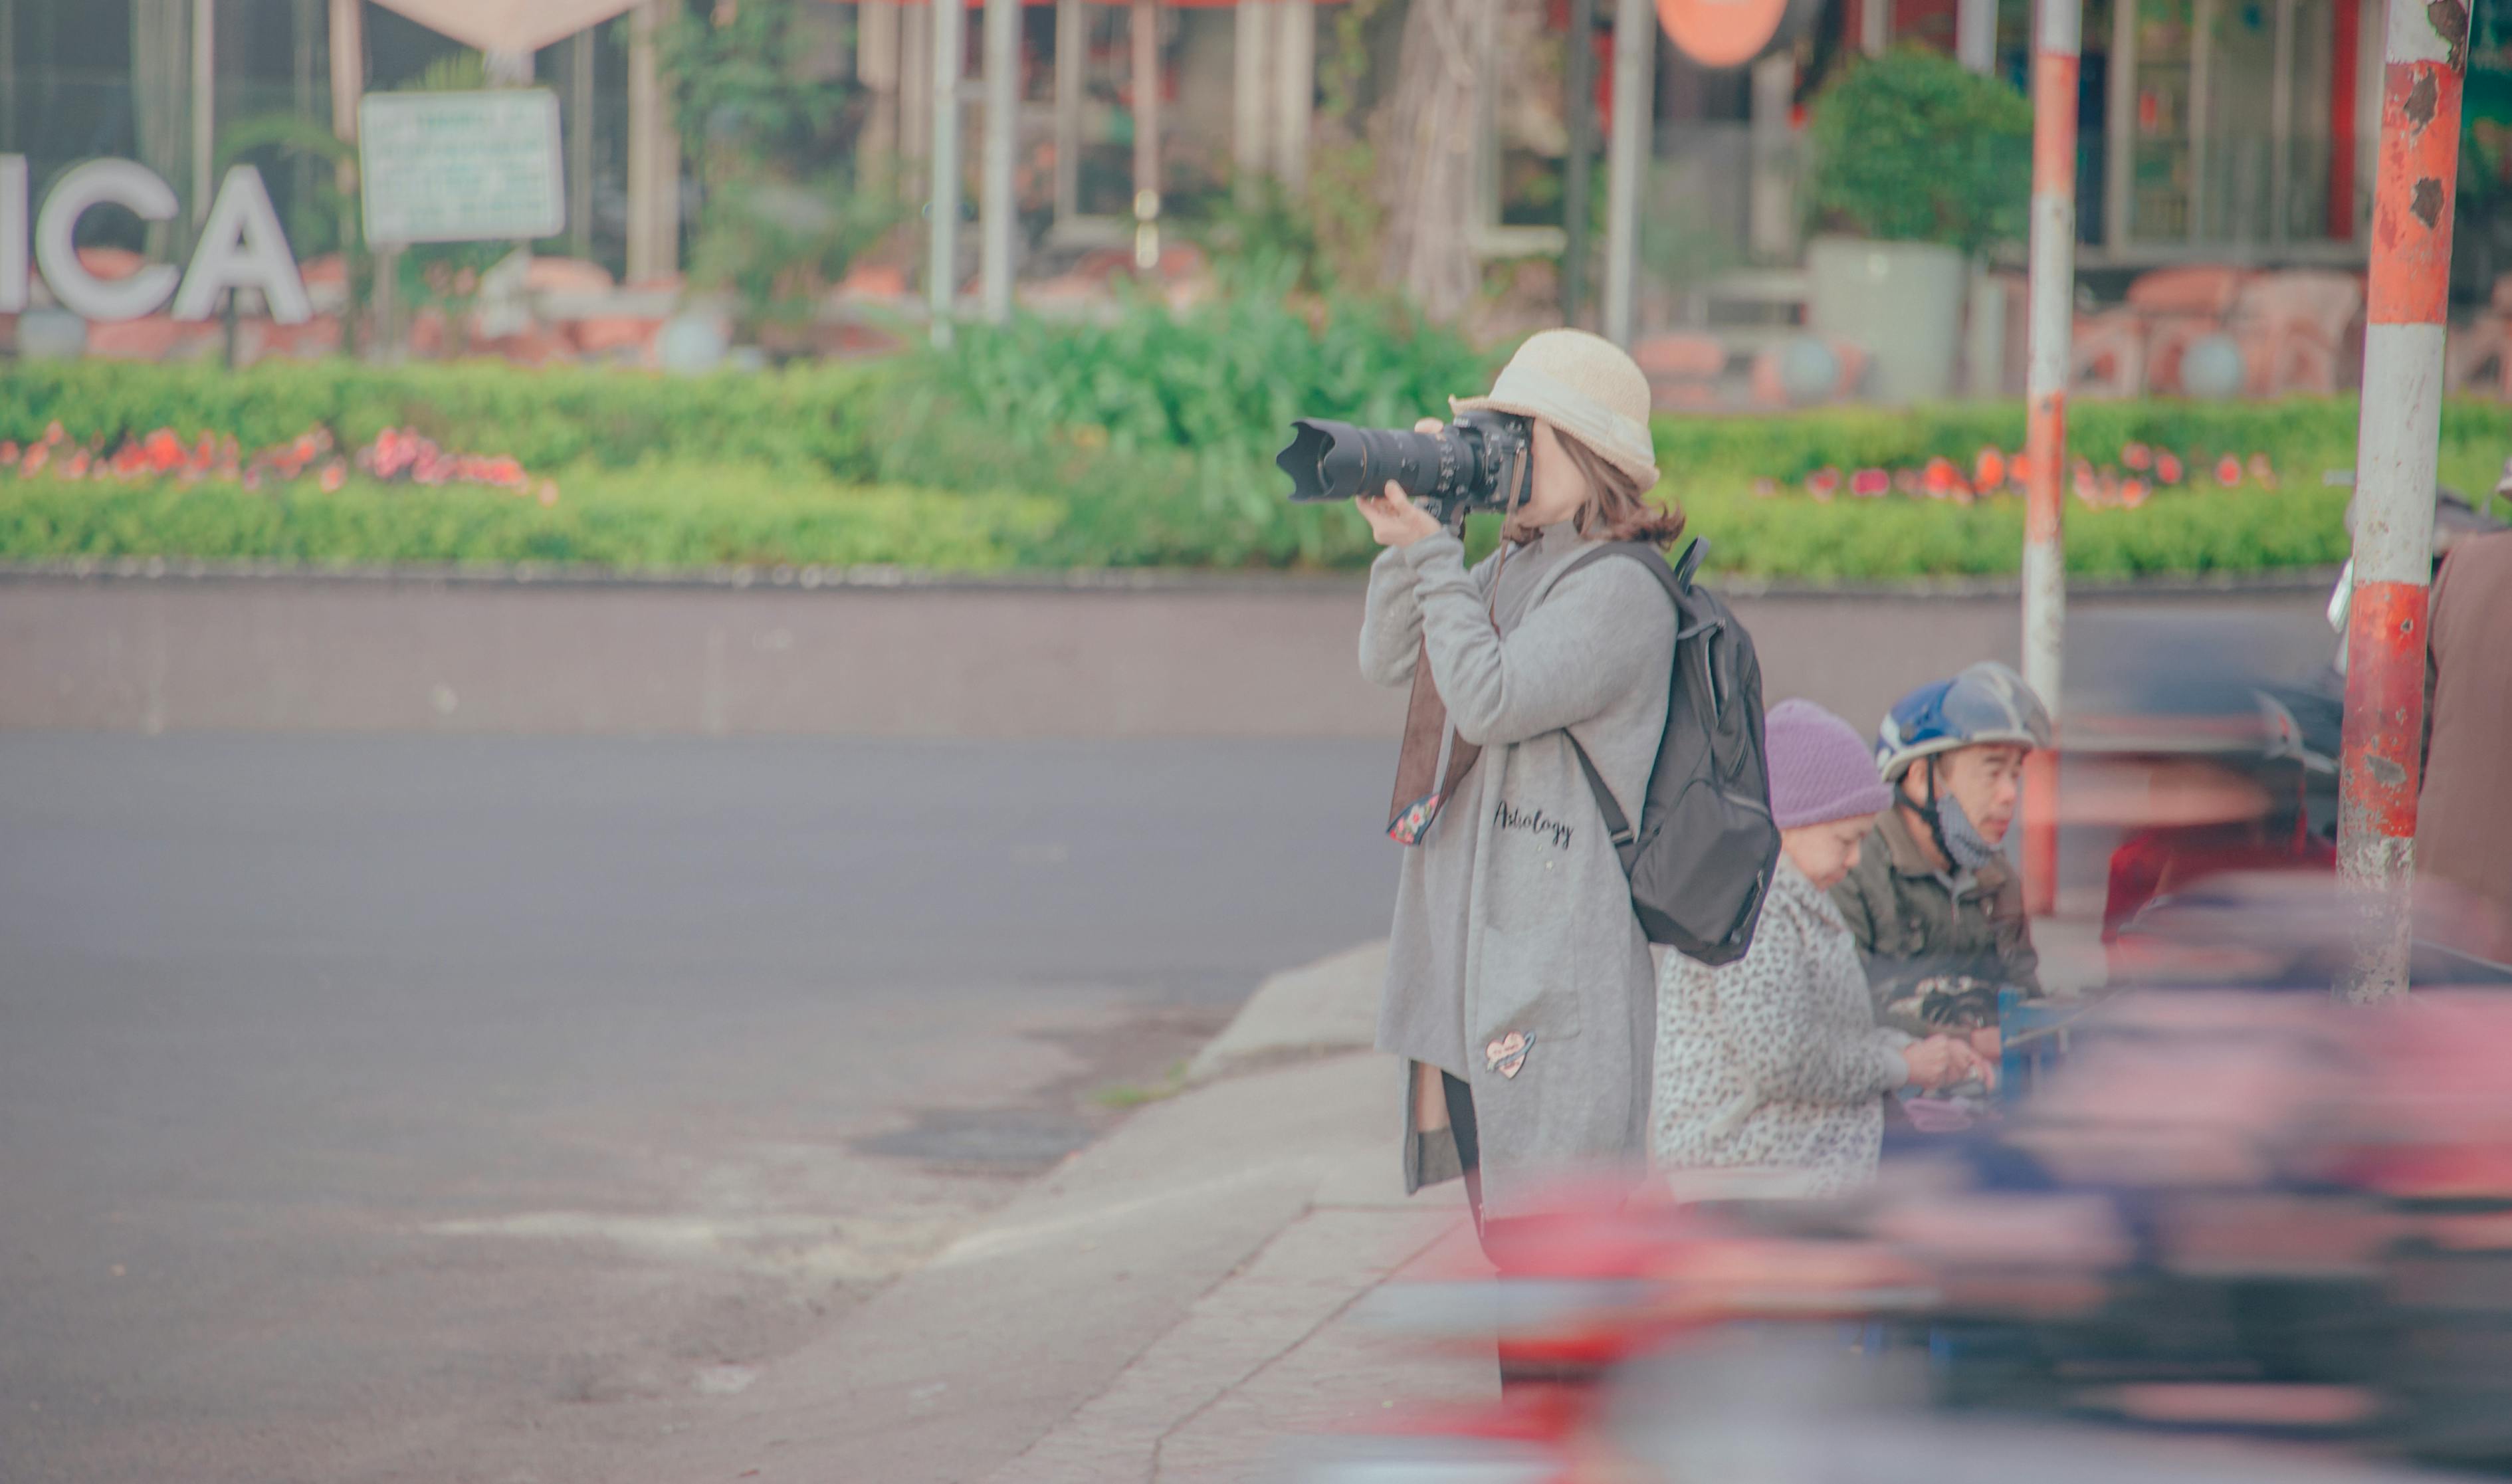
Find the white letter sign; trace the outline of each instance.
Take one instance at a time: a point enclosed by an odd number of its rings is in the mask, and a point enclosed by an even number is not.
[[[311,319],[311,305],[261,177],[252,166],[237,165],[228,170],[201,233],[191,262],[173,304],[172,317],[177,320],[203,320],[213,315],[220,290],[249,288],[259,289],[275,323],[296,325]]]
[[[63,307],[89,320],[107,321],[136,319],[155,311],[176,291],[178,275],[170,265],[148,264],[126,278],[109,281],[95,278],[78,262],[74,243],[77,220],[91,207],[108,202],[125,206],[145,221],[174,220],[180,206],[173,189],[152,172],[135,162],[102,158],[77,166],[64,175],[47,198],[35,227],[35,257],[44,279]]]

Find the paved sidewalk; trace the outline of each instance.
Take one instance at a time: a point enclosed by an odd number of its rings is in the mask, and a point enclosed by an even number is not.
[[[772,1364],[705,1422],[621,1463],[620,1484],[695,1484],[712,1480],[810,1481],[1223,1479],[1264,1477],[1286,1440],[1416,1399],[1475,1399],[1497,1390],[1489,1357],[1428,1355],[1353,1318],[1358,1300],[1406,1269],[1472,1250],[1457,1185],[1406,1198],[1400,1191],[1400,1076],[1391,1059],[1365,1049],[1384,951],[1371,946],[1269,982],[1195,1068],[1187,1091],[1141,1109],[1112,1135],[1044,1178],[923,1267],[886,1287],[811,1345]]]
[[[991,1484],[1082,1484],[1114,1479],[1212,1480],[1262,1477],[1288,1441],[1302,1434],[1341,1429],[1406,1402],[1473,1399],[1497,1390],[1490,1357],[1442,1356],[1378,1331],[1354,1314],[1358,1302],[1378,1285],[1431,1263],[1454,1268],[1456,1244],[1472,1242],[1454,1191],[1407,1204],[1392,1180],[1380,1195],[1354,1189],[1332,1190],[1191,1308],[1184,1319],[1125,1368],[1112,1385],[990,1479]]]
[[[628,1462],[620,1484],[868,1480],[1034,1484],[1282,1478],[1281,1460],[1305,1435],[1341,1430],[1409,1402],[1487,1400],[1498,1388],[1488,1350],[1444,1353],[1374,1330],[1355,1310],[1376,1287],[1421,1269],[1451,1275],[1478,1262],[1457,1184],[1404,1197],[1399,1178],[1400,1076],[1393,1061],[1368,1049],[1385,945],[1373,943],[1273,979],[1189,1067],[1186,1091],[1149,1106],[800,1352],[777,1362],[706,1423]],[[2089,929],[2043,926],[2045,962],[2061,991],[2098,974],[2100,950]]]

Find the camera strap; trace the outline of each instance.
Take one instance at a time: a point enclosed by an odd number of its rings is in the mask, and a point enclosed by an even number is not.
[[[1465,741],[1449,726],[1447,710],[1435,687],[1426,640],[1417,650],[1388,830],[1389,838],[1402,845],[1420,845],[1455,788],[1478,759],[1482,747]],[[1511,497],[1503,515],[1504,530],[1531,490],[1532,459],[1530,452],[1515,459]],[[1486,609],[1497,631],[1497,602],[1511,545],[1505,534],[1495,558]]]
[[[1465,742],[1449,727],[1447,711],[1434,685],[1426,643],[1417,654],[1387,834],[1399,844],[1420,845],[1447,799],[1479,756],[1480,746]]]

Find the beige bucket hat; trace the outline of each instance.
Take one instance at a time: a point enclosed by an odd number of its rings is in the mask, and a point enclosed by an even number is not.
[[[1646,376],[1627,353],[1602,337],[1577,330],[1555,329],[1531,334],[1501,371],[1488,396],[1450,400],[1455,412],[1483,409],[1548,420],[1561,433],[1577,438],[1609,463],[1632,477],[1644,493],[1660,479],[1647,423],[1652,399]]]

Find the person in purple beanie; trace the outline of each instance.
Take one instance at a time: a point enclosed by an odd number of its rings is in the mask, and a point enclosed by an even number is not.
[[[1667,955],[1661,980],[1652,1130],[1653,1156],[1677,1189],[1707,1191],[1747,1173],[1766,1193],[1827,1194],[1871,1179],[1879,1159],[1885,1096],[1905,1086],[1939,1090],[1987,1071],[1968,1043],[1943,1035],[1920,1039],[1878,1026],[1858,947],[1827,891],[1852,870],[1878,815],[1893,803],[1866,741],[1845,721],[1812,702],[1791,699],[1771,709],[1765,729],[1771,801],[1784,845],[1751,950],[1735,963],[1712,968],[1679,955]]]

